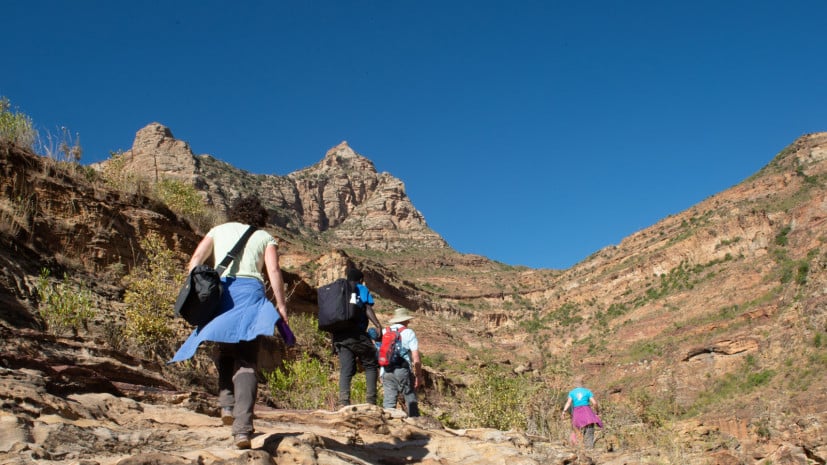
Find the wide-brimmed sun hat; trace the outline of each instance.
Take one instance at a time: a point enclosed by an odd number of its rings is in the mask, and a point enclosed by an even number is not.
[[[394,324],[406,322],[411,320],[415,317],[405,308],[401,308],[401,307],[394,310],[394,316],[390,319],[390,323]]]

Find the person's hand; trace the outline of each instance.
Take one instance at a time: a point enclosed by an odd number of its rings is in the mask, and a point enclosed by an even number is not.
[[[277,310],[281,317],[285,322],[286,323],[288,322],[287,313],[287,309],[286,305],[279,307],[276,305]]]
[[[368,329],[367,333],[370,338],[374,341],[380,341],[381,337],[378,336],[378,331],[374,328],[372,327]]]

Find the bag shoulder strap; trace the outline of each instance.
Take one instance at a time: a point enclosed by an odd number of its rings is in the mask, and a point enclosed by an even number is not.
[[[245,232],[234,246],[217,266],[216,270],[220,276],[223,272],[236,257],[243,248],[250,237],[254,233],[257,228],[251,225]]]

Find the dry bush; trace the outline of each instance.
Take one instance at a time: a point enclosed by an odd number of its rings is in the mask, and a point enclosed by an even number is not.
[[[135,266],[123,280],[126,288],[124,298],[126,323],[124,334],[146,353],[165,357],[172,353],[172,345],[175,341],[175,331],[172,323],[174,302],[185,278],[181,256],[165,246],[161,237],[151,232],[139,242],[145,256],[143,263]]]
[[[11,110],[11,104],[8,98],[4,97],[0,97],[0,141],[7,141],[21,147],[32,149],[37,137],[37,133],[30,117],[22,113]]]

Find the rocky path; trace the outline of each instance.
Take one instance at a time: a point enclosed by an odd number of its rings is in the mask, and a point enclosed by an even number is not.
[[[230,427],[221,425],[219,417],[196,412],[200,399],[181,393],[164,393],[165,403],[154,404],[106,393],[72,394],[65,398],[48,394],[43,378],[34,371],[4,369],[0,377],[5,404],[0,419],[0,462],[6,464],[35,464],[120,465],[205,463],[320,464],[500,464],[577,463],[577,454],[518,434],[489,430],[446,430],[427,418],[411,419],[371,405],[350,406],[336,412],[275,410],[258,407],[252,450],[238,450],[231,444]]]

